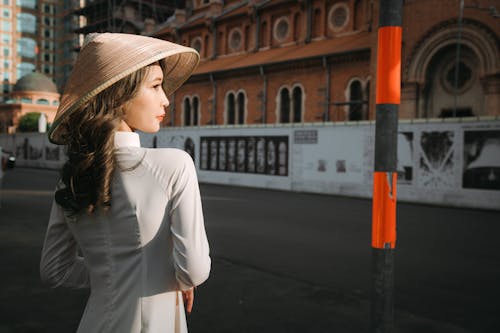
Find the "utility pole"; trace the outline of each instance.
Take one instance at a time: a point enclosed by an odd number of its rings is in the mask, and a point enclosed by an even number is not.
[[[402,0],[380,0],[377,58],[375,151],[374,166],[372,216],[372,284],[370,333],[388,333],[394,331],[394,262],[396,238],[397,149],[398,112],[400,101],[402,25]]]

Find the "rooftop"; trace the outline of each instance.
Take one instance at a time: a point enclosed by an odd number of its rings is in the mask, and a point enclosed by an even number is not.
[[[58,93],[57,87],[53,81],[49,78],[43,74],[38,72],[33,72],[22,77],[17,81],[13,89],[14,92],[29,91],[38,91],[43,92]]]

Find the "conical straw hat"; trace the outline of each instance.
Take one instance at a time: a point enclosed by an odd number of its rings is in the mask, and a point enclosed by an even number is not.
[[[163,40],[138,35],[115,33],[96,33],[88,35],[74,65],[73,70],[67,82],[53,123],[48,133],[50,141],[57,144],[66,144],[66,126],[60,126],[63,120],[70,114],[97,94],[128,75],[143,67],[158,61],[163,61],[165,66],[163,87],[167,96],[172,93],[187,80],[199,63],[199,55],[196,50]]]

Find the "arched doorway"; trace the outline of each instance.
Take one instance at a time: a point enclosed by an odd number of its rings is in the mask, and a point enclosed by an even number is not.
[[[500,53],[495,35],[488,27],[477,21],[465,19],[459,32],[456,20],[452,20],[438,24],[428,31],[422,39],[417,43],[407,59],[404,69],[402,98],[401,102],[402,112],[410,117],[425,118],[475,116],[490,116],[498,114],[497,106],[500,95],[496,87],[498,83],[498,77],[497,73],[500,66]],[[459,57],[457,62],[457,45],[460,45]]]

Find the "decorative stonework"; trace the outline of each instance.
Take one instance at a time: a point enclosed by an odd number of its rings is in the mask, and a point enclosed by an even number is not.
[[[281,17],[274,23],[273,34],[274,38],[279,42],[283,42],[284,41],[288,38],[290,31],[290,26],[289,21],[287,17]]]
[[[475,69],[469,62],[462,58],[458,64],[459,68],[458,68],[457,93],[462,93],[470,88],[470,87],[474,81],[474,77],[476,73]],[[453,94],[455,89],[455,73],[457,65],[455,61],[451,61],[444,68],[440,74],[441,81],[444,88],[448,93]]]
[[[331,30],[335,32],[339,32],[345,29],[349,22],[349,14],[350,16],[349,8],[346,3],[337,3],[331,7],[328,16],[328,25]]]
[[[434,54],[443,48],[452,45],[456,45],[458,41],[458,31],[456,20],[449,20],[433,27],[429,31],[414,47],[406,61],[404,76],[404,81],[417,82],[423,83],[425,80],[425,72],[430,61]],[[481,73],[486,74],[494,73],[500,65],[497,47],[499,41],[495,34],[485,26],[479,22],[468,20],[464,20],[461,35],[461,44],[474,51],[477,56],[479,61],[478,68]]]
[[[229,35],[228,46],[229,44],[229,49],[234,52],[240,50],[242,46],[242,33],[240,28],[234,28],[230,31]]]

